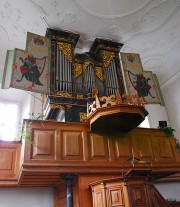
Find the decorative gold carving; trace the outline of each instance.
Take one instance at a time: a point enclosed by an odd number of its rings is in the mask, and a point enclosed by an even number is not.
[[[86,122],[87,118],[87,113],[81,112],[79,113],[80,117],[80,122]]]
[[[66,92],[58,91],[56,94],[57,96],[71,98],[72,96],[72,94]]]
[[[75,78],[82,74],[82,64],[76,63],[75,62],[74,73]]]
[[[103,77],[102,68],[100,67],[96,67],[95,70],[95,72],[98,78],[102,81],[103,81]]]
[[[98,96],[98,88],[96,84],[92,91],[92,97],[94,97]]]
[[[83,99],[84,98],[83,94],[77,94],[77,98],[79,99]]]
[[[68,43],[59,42],[57,43],[59,46],[59,48],[63,53],[68,60],[68,61],[72,63],[72,45]]]
[[[101,106],[104,107],[116,105],[116,100],[115,95],[112,95],[108,97],[104,96],[99,100],[104,102],[106,103]]]
[[[96,94],[95,98],[95,102],[94,100],[91,104],[88,104],[88,112],[87,116],[88,116],[93,113],[96,109],[103,107],[107,107],[120,104],[127,105],[142,106],[148,103],[143,99],[144,98],[138,96],[138,94],[134,95],[130,95],[124,94],[121,96],[118,91],[115,96],[113,93],[113,95],[106,97],[108,96],[104,96],[100,98],[100,101],[99,100],[99,99]],[[101,102],[104,102],[101,106]]]
[[[83,63],[83,71],[85,71],[89,64],[92,64],[94,67],[94,63],[91,61],[87,61]]]
[[[63,106],[58,104],[50,104],[50,108],[53,109],[59,108],[60,109],[65,110]]]
[[[102,51],[103,61],[105,68],[106,69],[107,69],[110,63],[114,58],[115,57],[115,53],[113,52],[106,51]]]

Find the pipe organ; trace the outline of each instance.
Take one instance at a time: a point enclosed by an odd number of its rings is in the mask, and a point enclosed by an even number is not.
[[[74,54],[74,50],[80,36],[81,35],[65,31],[59,31],[51,29],[47,29],[46,35],[51,41],[51,52],[50,75],[50,93],[47,97],[44,110],[46,119],[54,119],[58,121],[75,122],[85,122],[87,115],[87,104],[94,102],[96,94],[99,97],[115,95],[118,91],[120,95],[124,94],[124,87],[119,57],[119,52],[123,45],[123,44],[114,42],[109,40],[100,39],[96,38],[89,51],[81,54]]]

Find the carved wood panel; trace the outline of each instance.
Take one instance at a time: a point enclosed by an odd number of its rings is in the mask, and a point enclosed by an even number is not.
[[[120,160],[124,162],[130,157],[132,156],[131,144],[130,140],[130,136],[126,134],[124,135],[122,134],[121,136],[111,137],[111,139],[113,142],[113,149],[115,154],[115,158],[116,160]]]
[[[0,143],[0,178],[8,179],[9,178],[15,178],[18,176],[20,165],[20,147],[21,147],[20,143],[9,143],[4,142]]]
[[[152,161],[154,160],[154,156],[153,151],[151,140],[151,134],[134,134],[131,140],[132,140],[132,149],[134,157],[138,158],[142,160]]]
[[[94,194],[93,197],[93,206],[98,207],[106,207],[105,201],[105,197],[104,192],[105,194],[104,190],[102,190],[101,186],[100,188],[95,190],[93,193]]]
[[[61,156],[61,160],[79,160],[83,161],[84,160],[83,147],[84,149],[83,142],[83,137],[84,139],[83,132],[81,131],[77,131],[64,130],[60,131],[60,146]]]
[[[174,161],[176,160],[174,155],[172,147],[170,142],[170,138],[163,136],[154,136],[152,140],[154,152],[155,154],[155,161],[160,162],[169,162]]]
[[[33,129],[34,144],[32,144],[32,149],[31,160],[50,161],[56,161],[57,159],[58,152],[57,145],[58,141],[56,140],[58,139],[56,130],[48,129],[40,129],[42,130],[37,129]]]
[[[89,150],[88,148],[89,152],[89,158],[90,160],[99,161],[105,161],[109,160],[109,156],[108,143],[107,137],[100,134],[94,133],[90,133],[88,138]]]
[[[106,198],[107,206],[112,207],[116,206],[121,207],[125,206],[124,194],[123,189],[123,185],[117,185],[116,183],[116,186],[106,186]]]
[[[130,202],[131,204],[130,206],[136,207],[140,206],[144,207],[148,207],[148,200],[146,190],[144,185],[138,184],[130,184],[132,185],[128,185],[129,195]]]

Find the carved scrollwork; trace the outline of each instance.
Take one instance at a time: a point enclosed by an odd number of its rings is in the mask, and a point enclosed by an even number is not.
[[[57,109],[58,108],[64,110],[66,109],[61,105],[59,104],[50,104],[50,108],[53,109]]]
[[[115,53],[114,52],[106,51],[102,51],[103,62],[105,67],[105,69],[107,69],[110,63],[115,57]]]
[[[79,99],[83,99],[84,98],[83,94],[77,94],[77,98]]]
[[[68,61],[72,63],[72,45],[68,43],[59,42],[57,43],[59,46],[59,48],[63,53],[68,60]]]
[[[65,92],[58,91],[56,94],[57,96],[71,98],[72,96],[72,94]]]
[[[87,113],[81,112],[79,113],[80,117],[80,122],[86,122],[87,118]]]
[[[94,63],[91,61],[87,61],[83,63],[83,71],[86,70],[86,69],[90,63],[91,64],[94,66]]]
[[[95,70],[96,76],[102,81],[103,81],[103,77],[102,68],[100,67],[96,67]]]
[[[82,74],[82,64],[76,63],[75,62],[74,73],[75,78]]]

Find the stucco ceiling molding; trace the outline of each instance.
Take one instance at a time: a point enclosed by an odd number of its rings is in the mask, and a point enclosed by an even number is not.
[[[165,89],[167,86],[167,88],[177,80],[180,79],[180,71],[177,72],[166,81],[165,82],[161,84],[161,89]]]
[[[26,32],[29,31],[36,33],[45,33],[42,31],[44,31],[47,26],[47,25],[43,18],[43,17],[47,15],[33,3],[29,0],[23,1],[24,2],[17,0],[15,1],[1,0],[0,17],[1,27],[5,30],[8,35],[8,39],[12,41],[18,41],[23,42],[26,38]]]
[[[0,42],[5,40],[9,40],[8,32],[6,31],[4,27],[0,25]]]
[[[180,8],[180,2],[179,0],[174,0],[178,2],[179,2],[178,4],[169,14],[160,25],[156,27],[149,30],[140,31],[135,33],[132,33],[129,38],[125,39],[123,39],[124,43],[126,43],[134,39],[134,37],[141,35],[146,34],[152,33],[159,30],[165,26],[168,22]],[[155,5],[149,10],[137,21],[133,27],[138,27],[138,25],[141,25],[143,20],[145,16],[151,12],[152,10],[153,9],[167,2],[167,0],[163,0],[165,1],[159,3]]]
[[[152,72],[156,72],[157,70],[162,69],[160,70],[164,69],[164,63],[160,57],[154,56],[156,57],[149,57],[145,59],[146,58],[142,58],[144,59],[142,62],[142,63],[144,70],[152,70]]]
[[[101,14],[100,12],[96,12],[87,8],[85,4],[87,3],[87,2],[80,0],[74,0],[74,1],[77,5],[79,8],[80,9],[86,13],[91,15],[94,16],[104,18],[119,18],[134,14],[135,13],[142,9],[146,6],[151,3],[152,0],[144,0],[144,2],[141,1],[141,3],[138,7],[131,10],[127,12],[118,14]],[[105,9],[106,3],[109,1],[104,2],[104,0],[102,0],[101,8],[102,7],[104,7],[104,10],[107,11],[107,9],[112,11],[110,12],[113,12],[113,2],[112,0],[110,4],[108,4],[108,8],[106,8]],[[96,4],[94,5],[96,8]],[[128,2],[128,0],[125,1]],[[121,8],[120,5],[119,8]],[[96,1],[97,4],[97,0]],[[136,0],[132,0],[134,1]]]
[[[45,11],[39,6],[32,1],[31,0],[27,0],[28,2],[40,12],[40,17],[45,25],[47,26],[45,27],[49,27],[47,20],[47,15]]]

